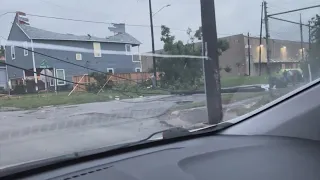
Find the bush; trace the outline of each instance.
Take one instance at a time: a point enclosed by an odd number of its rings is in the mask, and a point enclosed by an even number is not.
[[[97,93],[98,92],[100,88],[98,87],[96,83],[91,83],[87,85],[86,86],[86,90],[89,92]]]
[[[26,86],[22,84],[19,84],[15,86],[12,92],[12,94],[26,94]]]

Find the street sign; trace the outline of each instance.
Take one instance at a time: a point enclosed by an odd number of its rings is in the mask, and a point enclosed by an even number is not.
[[[49,67],[46,60],[43,60],[40,65],[40,68],[47,69],[45,68],[49,68]]]

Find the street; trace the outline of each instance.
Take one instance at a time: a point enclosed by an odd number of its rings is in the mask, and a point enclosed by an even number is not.
[[[187,127],[192,127],[192,125],[204,123],[208,121],[206,107],[201,107],[171,112],[170,109],[182,103],[189,102],[201,102],[205,101],[205,94],[197,94],[188,96],[178,96],[166,95],[97,103],[83,104],[68,106],[46,107],[33,110],[4,112],[0,112],[0,150],[1,154],[0,167],[5,167],[9,165],[62,155],[68,153],[98,148],[142,139],[154,132],[176,126]],[[230,119],[237,116],[227,112],[227,108],[249,104],[257,100],[257,98],[241,101],[223,106],[226,111],[224,114],[224,120]]]

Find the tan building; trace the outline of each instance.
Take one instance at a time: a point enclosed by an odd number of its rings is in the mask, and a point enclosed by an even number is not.
[[[260,48],[259,38],[255,37],[250,37],[250,46],[248,46],[248,38],[242,34],[238,34],[240,35],[236,35],[220,38],[221,39],[226,40],[229,44],[229,49],[223,53],[219,58],[219,62],[221,70],[221,76],[227,76],[248,75],[250,70],[250,75],[253,76],[259,75],[259,46]],[[271,52],[270,57],[270,65],[271,71],[275,71],[281,68],[296,68],[300,66],[300,62],[303,58],[302,57],[302,51],[300,42],[284,40],[270,39],[269,44]],[[265,74],[267,69],[266,42],[263,38],[261,49],[261,74]],[[142,57],[142,71],[148,71],[148,69],[152,68],[152,57]],[[304,53],[305,58],[307,53],[308,47],[308,43],[303,43]],[[227,72],[223,69],[227,67],[231,67],[231,72]],[[249,64],[248,52],[248,48],[250,48],[250,62]]]

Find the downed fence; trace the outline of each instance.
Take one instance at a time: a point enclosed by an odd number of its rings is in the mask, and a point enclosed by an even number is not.
[[[132,73],[119,73],[111,74],[106,76],[106,84],[112,85],[119,84],[130,84],[134,85],[135,84],[144,82],[150,79],[153,74],[154,73],[142,72],[134,72]],[[86,91],[86,85],[92,84],[97,82],[94,78],[89,76],[86,73],[85,75],[81,75],[75,76],[72,77],[72,81],[74,82],[73,87],[74,90],[72,90],[78,92],[85,91]]]

